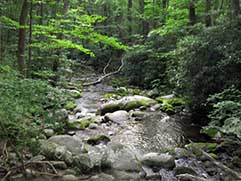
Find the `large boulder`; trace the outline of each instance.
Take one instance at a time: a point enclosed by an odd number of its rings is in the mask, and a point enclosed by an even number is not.
[[[99,110],[98,111],[99,114],[104,115],[107,113],[111,113],[116,111],[119,110],[125,110],[127,111],[144,106],[149,106],[155,103],[155,100],[152,99],[147,97],[136,95],[134,96],[128,96],[121,98],[123,99],[108,102],[100,106]]]
[[[175,167],[175,158],[172,156],[168,154],[163,154],[152,152],[153,153],[148,153],[144,155],[141,159],[141,163],[144,165],[151,167],[157,167],[170,169]]]
[[[119,124],[123,123],[123,122],[128,120],[129,119],[129,115],[127,111],[122,110],[118,110],[120,111],[117,111],[113,113],[107,113],[104,117],[105,121],[107,122],[111,121],[109,122],[113,122]]]
[[[57,136],[53,136],[48,139],[48,141],[56,144],[61,146],[65,146],[69,152],[70,151],[73,154],[81,154],[83,150],[82,147],[82,142],[79,140],[69,135],[55,135]]]

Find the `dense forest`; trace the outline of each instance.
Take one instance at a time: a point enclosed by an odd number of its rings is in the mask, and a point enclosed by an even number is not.
[[[130,181],[152,180],[173,181],[230,181],[241,180],[241,16],[240,0],[0,0],[0,180],[51,180]]]

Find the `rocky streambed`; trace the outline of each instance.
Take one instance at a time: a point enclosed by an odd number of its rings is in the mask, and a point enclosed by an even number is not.
[[[191,137],[189,136],[197,133],[186,115],[170,116],[160,111],[157,102],[152,99],[140,95],[126,96],[117,100],[104,100],[102,96],[106,93],[113,92],[114,88],[106,84],[102,83],[95,86],[85,87],[81,98],[76,99],[77,107],[67,115],[66,110],[61,113],[68,117],[66,133],[62,135],[53,135],[46,131],[48,139],[41,141],[42,159],[52,160],[51,165],[58,169],[59,177],[49,176],[41,179],[56,180],[79,180],[102,181],[122,181],[160,180],[164,181],[187,180],[195,181],[214,180],[236,180],[235,176],[224,169],[218,168],[211,158],[196,147],[191,145],[183,147]],[[39,178],[29,177],[29,180],[40,180]]]

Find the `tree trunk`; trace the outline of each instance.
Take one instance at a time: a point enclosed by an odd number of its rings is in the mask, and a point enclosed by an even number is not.
[[[142,35],[147,36],[149,32],[150,26],[149,27],[149,22],[143,17],[141,21],[141,28],[142,26],[141,31]],[[145,1],[143,0],[139,0],[140,11],[141,15],[145,16],[144,15]]]
[[[128,0],[128,23],[129,23],[128,27],[128,31],[129,35],[132,35],[132,9],[133,3],[132,5],[132,0]]]
[[[67,15],[69,7],[70,3],[69,5],[69,0],[63,0],[64,2],[63,13],[63,17],[65,17]],[[59,67],[59,60],[57,59],[55,59],[53,63],[53,68],[51,69],[55,72],[57,72]],[[63,37],[63,36],[61,33],[58,37],[58,39],[62,39]],[[61,53],[61,49],[59,52],[58,50],[58,55],[62,54]],[[57,2],[58,4],[58,1]]]
[[[32,42],[32,30],[33,14],[33,4],[31,0],[30,4],[29,17],[29,46],[28,59],[29,57],[28,64],[28,69],[30,70],[32,66],[32,50],[31,46]]]
[[[22,6],[21,12],[19,20],[20,28],[19,27],[18,42],[17,60],[18,68],[18,70],[24,75],[26,75],[26,65],[24,59],[25,42],[26,32],[26,24],[28,12],[29,5],[28,0],[24,0]]]
[[[232,16],[235,20],[240,14],[240,10],[241,12],[240,7],[240,0],[231,0],[231,6]]]
[[[189,5],[189,21],[191,25],[194,25],[196,22],[196,13],[195,4],[194,0],[192,0]]]
[[[206,0],[206,8],[205,12],[206,10],[205,14],[206,12],[205,19],[205,23],[207,27],[211,26],[212,24],[211,8],[212,7],[211,0]]]

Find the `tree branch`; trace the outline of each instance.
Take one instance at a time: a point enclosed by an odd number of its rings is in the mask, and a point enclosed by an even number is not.
[[[97,84],[101,83],[104,79],[108,77],[116,74],[120,72],[124,66],[124,58],[122,58],[121,61],[121,65],[116,71],[105,74],[99,78],[99,79],[93,82],[83,84],[83,86],[97,85]],[[111,59],[110,59],[108,63],[105,67],[104,69],[105,69],[109,66],[108,64],[110,63]],[[102,71],[105,72],[106,72],[106,70]]]

